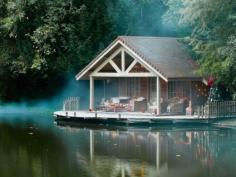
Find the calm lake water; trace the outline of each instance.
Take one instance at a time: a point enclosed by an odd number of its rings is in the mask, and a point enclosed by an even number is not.
[[[55,125],[52,115],[24,115],[9,115],[1,116],[0,121],[0,176],[3,177],[160,177],[230,177],[236,176],[236,130],[229,128],[205,127],[165,127],[141,129],[126,127],[120,129],[113,127],[89,127],[85,125],[81,125],[77,127],[63,126]]]

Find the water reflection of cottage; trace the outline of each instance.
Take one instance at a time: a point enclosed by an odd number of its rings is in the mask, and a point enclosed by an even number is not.
[[[113,131],[97,130],[82,130],[84,136],[86,135],[88,141],[83,143],[87,155],[87,167],[92,169],[96,176],[110,177],[113,176],[125,177],[129,176],[132,177],[167,176],[188,176],[186,173],[186,167],[188,172],[196,173],[198,169],[204,168],[201,171],[205,171],[212,166],[208,166],[208,165],[216,152],[213,150],[218,148],[214,147],[209,144],[209,139],[210,135],[205,131],[199,130],[193,131],[183,130],[179,129],[171,132],[161,131],[133,131],[131,130],[127,131],[111,130]],[[78,154],[82,147],[78,148]]]
[[[90,109],[94,110],[96,106],[94,99],[94,82],[104,80],[104,88],[103,99],[100,100],[100,108],[113,110],[113,109],[125,111],[139,111],[143,112],[147,111],[159,114],[168,112],[169,113],[185,113],[187,107],[194,108],[202,98],[204,99],[207,95],[207,88],[203,82],[203,78],[196,73],[197,66],[190,56],[181,42],[177,38],[157,37],[142,37],[120,36],[103,51],[76,76],[77,80],[90,80]],[[112,96],[114,99],[110,100]]]

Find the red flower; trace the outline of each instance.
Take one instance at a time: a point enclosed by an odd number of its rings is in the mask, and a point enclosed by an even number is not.
[[[215,78],[212,76],[209,77],[207,82],[209,87],[212,87],[214,84]]]

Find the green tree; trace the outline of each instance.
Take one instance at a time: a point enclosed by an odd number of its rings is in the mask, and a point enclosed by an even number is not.
[[[167,10],[163,16],[162,15],[164,29],[167,30],[172,31],[173,34],[178,37],[184,37],[191,34],[191,29],[189,25],[185,23],[186,24],[181,23],[180,20],[182,16],[181,10],[184,8],[183,0],[166,0],[164,1],[163,1],[167,8]]]
[[[84,67],[95,56],[119,35],[168,35],[167,31],[163,30],[162,20],[162,16],[166,10],[166,6],[162,0],[120,0],[116,1],[102,0],[56,0],[2,0],[0,3],[0,100],[19,100],[23,98],[36,98],[47,97],[57,92],[64,84],[68,73],[74,74]]]
[[[47,96],[55,93],[56,89],[63,85],[65,79],[65,75],[69,72],[75,72],[88,63],[90,58],[95,54],[94,51],[98,51],[108,43],[110,38],[110,33],[108,21],[105,15],[104,2],[97,0],[95,4],[90,1],[74,1],[60,0],[56,1],[50,0],[35,0],[19,1],[5,0],[0,5],[1,10],[0,23],[0,90],[1,98],[7,100],[12,100],[27,97],[38,97]]]
[[[162,0],[120,0],[116,1],[108,1],[107,4],[107,11],[113,25],[113,30],[116,35],[142,35],[146,36],[150,35],[155,36],[166,35],[166,33],[161,29],[163,29],[162,22],[162,16],[166,10],[166,7]]]
[[[168,0],[169,9],[172,19],[175,19],[179,24],[191,29],[191,33],[189,36],[187,33],[186,41],[191,47],[195,53],[195,57],[199,59],[200,66],[201,66],[199,71],[204,77],[213,76],[216,78],[216,84],[223,84],[233,92],[236,92],[236,54],[235,50],[236,42],[236,5],[235,0],[178,0],[178,5],[174,4],[172,0]]]

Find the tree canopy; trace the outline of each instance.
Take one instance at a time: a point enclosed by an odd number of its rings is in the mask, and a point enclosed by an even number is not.
[[[47,97],[54,94],[62,87],[66,80],[66,76],[70,73],[74,74],[87,64],[91,59],[113,40],[119,35],[142,35],[165,36],[185,37],[185,41],[190,45],[195,57],[201,65],[200,73],[206,77],[213,76],[218,82],[223,84],[233,92],[236,90],[236,67],[235,63],[236,49],[236,5],[235,0],[120,0],[114,1],[102,0],[7,0],[0,1],[0,100],[10,101],[25,98],[36,98]]]
[[[199,71],[203,76],[208,77],[210,76],[215,78],[217,84],[222,84],[226,87],[232,92],[236,92],[236,23],[236,1],[234,0],[178,0],[177,3],[173,3],[173,0],[169,0],[169,19],[174,22],[178,24],[179,30],[183,27],[191,29],[189,35],[185,38],[187,43],[190,45],[196,56],[201,66]]]
[[[53,94],[62,86],[65,81],[65,76],[69,73],[73,73],[77,72],[83,67],[99,52],[118,35],[157,35],[161,34],[160,30],[161,22],[161,16],[164,12],[164,5],[161,0],[120,0],[116,1],[102,0],[42,0],[4,0],[0,2],[0,99],[5,100],[18,100],[24,98],[34,98],[48,96]]]

